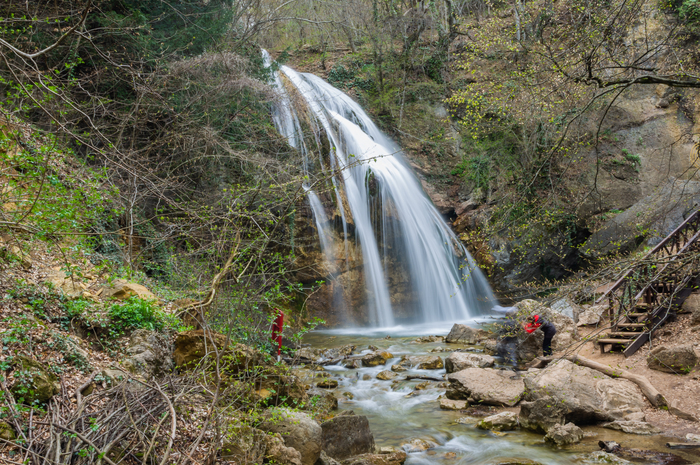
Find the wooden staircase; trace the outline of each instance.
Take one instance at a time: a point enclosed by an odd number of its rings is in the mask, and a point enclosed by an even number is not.
[[[601,353],[617,349],[623,350],[626,357],[630,356],[651,339],[653,335],[661,326],[674,317],[688,296],[700,286],[700,260],[697,253],[700,249],[700,209],[689,217],[654,248],[646,254],[639,264],[631,268],[604,294],[595,302],[599,304],[607,298],[609,302],[608,315],[610,320],[611,330],[597,341],[600,345]]]

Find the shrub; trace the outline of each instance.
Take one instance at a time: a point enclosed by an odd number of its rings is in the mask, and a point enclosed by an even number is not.
[[[139,329],[158,330],[162,330],[168,328],[177,328],[179,321],[175,316],[169,315],[162,311],[154,301],[142,299],[138,297],[131,297],[121,303],[115,303],[110,307],[109,312],[112,319],[112,326],[115,331],[122,331]]]

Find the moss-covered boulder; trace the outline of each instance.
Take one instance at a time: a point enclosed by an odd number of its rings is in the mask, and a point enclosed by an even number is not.
[[[8,423],[4,421],[0,420],[0,439],[7,441],[11,441],[16,439],[16,433],[13,427]]]
[[[58,377],[50,371],[48,367],[36,360],[25,356],[18,356],[15,360],[14,381],[10,389],[17,401],[28,404],[48,402],[54,395],[58,394],[60,389]]]

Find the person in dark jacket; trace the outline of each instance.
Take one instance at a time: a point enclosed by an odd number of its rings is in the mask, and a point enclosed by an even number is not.
[[[531,333],[540,328],[544,334],[543,347],[543,355],[545,356],[552,355],[551,343],[556,331],[554,324],[548,321],[539,315],[535,314],[530,316],[526,319],[526,323],[523,328],[527,333]]]

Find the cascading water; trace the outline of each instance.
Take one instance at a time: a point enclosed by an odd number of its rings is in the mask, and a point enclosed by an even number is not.
[[[388,267],[398,265],[409,274],[416,301],[411,320],[415,323],[462,321],[476,316],[492,308],[497,303],[486,280],[472,258],[441,217],[402,158],[400,148],[379,130],[362,108],[348,96],[316,76],[281,66],[280,71],[303,100],[306,112],[311,115],[311,129],[319,147],[322,134],[330,146],[330,165],[338,169],[340,180],[332,176],[333,185],[342,185],[355,227],[356,240],[360,243],[369,305],[369,324],[376,327],[387,327],[396,324],[387,281]],[[297,110],[293,105],[281,77],[276,73],[275,79],[281,95],[273,113],[276,126],[292,146],[303,152],[306,170],[310,165]],[[315,193],[309,189],[309,197],[320,235],[325,235],[319,221],[326,215],[318,210],[322,206]],[[347,242],[346,212],[342,208],[343,203],[335,188]],[[327,237],[320,237],[322,248],[328,250]]]

